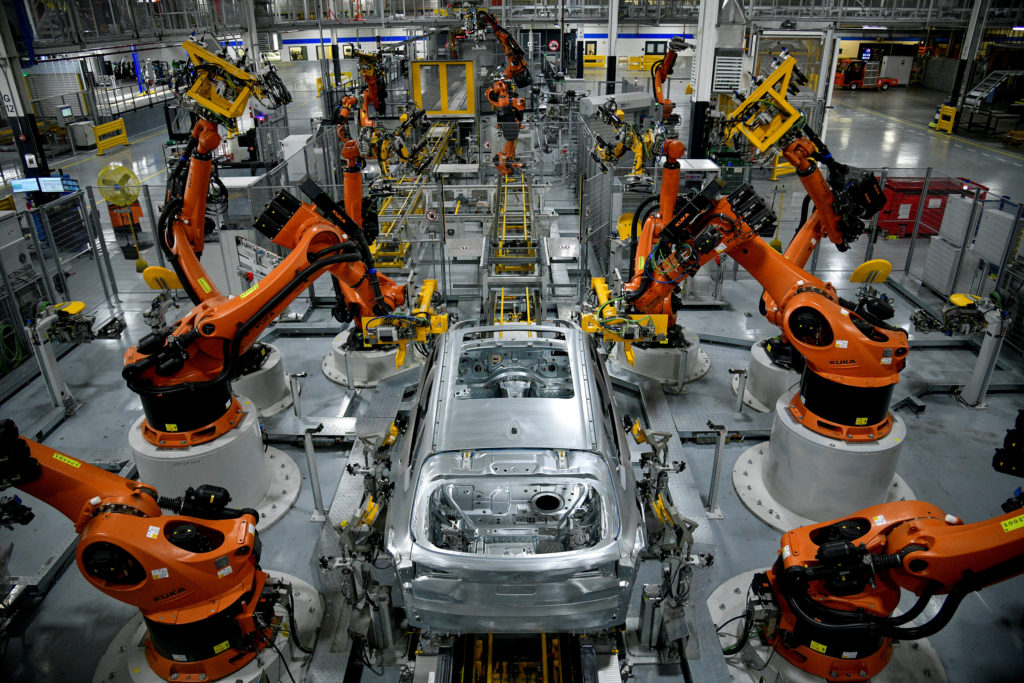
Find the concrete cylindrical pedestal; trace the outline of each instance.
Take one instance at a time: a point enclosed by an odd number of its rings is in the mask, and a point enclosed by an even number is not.
[[[648,347],[632,346],[635,356],[635,365],[629,365],[624,356],[620,344],[616,344],[610,356],[610,361],[625,370],[651,378],[661,382],[666,393],[680,393],[685,384],[701,378],[707,373],[710,367],[710,359],[706,352],[701,349],[698,334],[683,327],[682,331],[687,347],[678,347],[655,345]]]
[[[232,383],[233,388],[237,394],[247,396],[257,407],[261,415],[266,416],[275,415],[290,406],[292,402],[290,388],[283,364],[282,354],[275,346],[267,345],[269,353],[262,366],[255,371],[236,378]]]
[[[794,683],[821,683],[824,679],[799,669],[778,653],[773,654],[773,649],[756,637],[750,637],[741,651],[725,657],[732,683],[757,683],[766,680]],[[944,668],[936,650],[926,638],[910,641],[892,642],[892,655],[885,669],[870,679],[873,683],[899,683],[927,680],[931,683],[946,683],[947,679]],[[737,619],[727,625],[728,619],[743,614],[747,606],[747,597],[754,575],[767,569],[749,570],[733,577],[713,590],[705,603],[717,630],[725,636],[725,642],[736,642],[744,624],[744,619]]]
[[[181,496],[187,488],[210,484],[225,487],[231,496],[231,507],[254,507],[260,514],[259,529],[267,529],[291,507],[298,495],[301,479],[298,467],[291,458],[276,449],[264,447],[254,404],[246,398],[238,397],[245,413],[240,426],[211,441],[187,448],[175,449],[157,447],[143,437],[141,428],[144,417],[140,417],[129,430],[129,445],[134,454],[139,480],[154,486],[161,495],[171,497]]]
[[[93,677],[93,683],[108,683],[113,680],[135,683],[167,683],[152,671],[146,660],[146,649],[140,645],[147,637],[147,628],[141,613],[137,614],[121,629],[102,657]],[[241,669],[220,680],[235,683],[250,683],[302,681],[313,658],[312,654],[301,652],[290,639],[287,631],[279,630],[274,637],[274,648],[268,647],[258,656]],[[313,644],[325,612],[325,601],[312,585],[298,578],[282,572],[267,570],[271,581],[281,581],[290,585],[294,608],[295,623],[291,623],[285,608],[278,604],[275,609],[281,620],[297,633],[299,642],[309,646]]]
[[[889,434],[875,441],[853,443],[826,437],[808,429],[793,417],[787,406],[797,391],[791,390],[780,396],[775,405],[775,417],[769,442],[753,446],[738,457],[733,473],[733,482],[740,499],[757,516],[773,527],[784,530],[811,523],[830,520],[882,502],[912,498],[913,494],[896,472],[897,461],[906,435],[906,424],[897,416],[893,416],[893,425]]]
[[[744,403],[759,412],[769,412],[774,406],[779,396],[793,388],[800,380],[800,375],[792,369],[786,369],[772,362],[764,347],[764,341],[758,341],[751,348],[751,357],[748,366],[748,374],[744,396]],[[732,387],[734,394],[738,389],[740,376],[734,375],[732,379]]]
[[[357,388],[374,387],[380,381],[422,362],[422,358],[415,351],[411,344],[407,346],[406,358],[401,366],[396,366],[395,361],[399,349],[397,345],[376,349],[348,349],[349,330],[345,330],[332,340],[330,353],[325,356],[322,362],[322,369],[326,377],[336,383]]]

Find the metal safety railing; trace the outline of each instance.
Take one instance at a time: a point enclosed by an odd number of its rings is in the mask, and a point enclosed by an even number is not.
[[[38,207],[5,216],[0,222],[0,231],[4,242],[0,247],[0,400],[4,400],[39,374],[35,362],[27,362],[33,354],[29,327],[46,305],[79,299],[86,304],[86,311],[96,316],[98,327],[120,313],[120,302],[107,244],[101,232],[86,191],[79,191]],[[58,344],[57,355],[61,354],[69,346]]]

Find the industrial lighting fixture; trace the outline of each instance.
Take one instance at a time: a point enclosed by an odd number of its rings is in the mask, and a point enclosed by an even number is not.
[[[862,29],[873,30],[887,30],[887,27],[885,26],[866,25],[862,25]]]
[[[1024,26],[1014,26],[1012,30],[1015,31],[1024,31]]]

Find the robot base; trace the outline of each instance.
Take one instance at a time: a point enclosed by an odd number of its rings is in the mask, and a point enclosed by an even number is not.
[[[137,683],[167,683],[150,669],[146,660],[144,643],[146,628],[141,613],[137,613],[119,632],[101,659],[92,679],[94,683],[108,683],[113,680]],[[270,646],[243,668],[224,679],[233,683],[268,683],[291,682],[285,669],[288,668],[297,683],[304,680],[312,655],[301,652],[286,636],[278,632],[274,643],[284,656],[285,660]],[[270,579],[290,583],[294,592],[296,626],[300,642],[307,647],[312,646],[325,611],[323,599],[311,585],[293,576],[280,572],[268,571]],[[278,608],[278,612],[283,615],[285,610]]]
[[[751,357],[748,367],[748,374],[744,396],[744,404],[759,412],[765,413],[769,412],[780,396],[788,391],[800,381],[800,375],[794,371],[777,365],[771,361],[761,342],[757,342],[751,348]],[[733,375],[731,380],[733,394],[739,390],[739,375]]]
[[[270,351],[262,367],[252,373],[240,376],[231,383],[236,394],[247,396],[256,406],[263,417],[274,415],[291,406],[292,398],[280,351],[272,345],[267,345]]]
[[[772,656],[772,648],[761,645],[756,635],[752,634],[748,643],[741,652],[726,658],[732,680],[737,683],[756,683],[761,680],[782,681],[789,683],[822,683],[822,679],[801,670],[779,655]],[[871,680],[877,683],[896,683],[927,680],[933,683],[947,683],[945,671],[936,651],[926,638],[914,641],[894,642],[892,658],[884,670]],[[765,569],[759,569],[745,572],[729,579],[714,590],[707,600],[708,609],[717,628],[732,616],[741,615],[746,606],[746,595],[754,574]],[[738,620],[721,630],[722,645],[728,646],[734,642],[742,625],[742,620]]]
[[[789,391],[778,398],[770,441],[753,446],[740,454],[733,469],[733,485],[741,501],[753,514],[773,528],[782,531],[835,518],[882,502],[913,499],[913,492],[895,472],[897,460],[906,434],[905,422],[893,415],[893,427],[888,435],[874,442],[851,443],[822,436],[804,427],[789,412],[788,405],[796,391]]]
[[[358,349],[354,350],[347,348],[350,331],[346,329],[332,340],[331,352],[325,356],[322,362],[322,369],[326,377],[335,383],[355,388],[365,388],[374,387],[380,381],[421,362],[421,358],[410,345],[403,365],[396,368],[395,359],[400,348],[396,345],[381,349]]]
[[[245,414],[239,427],[211,441],[185,449],[171,449],[159,448],[143,438],[141,428],[144,418],[140,417],[129,430],[129,444],[138,467],[140,480],[153,486],[164,496],[180,496],[190,485],[213,484],[226,488],[232,497],[231,506],[255,508],[260,513],[259,530],[264,531],[288,511],[297,498],[301,484],[300,470],[292,459],[277,449],[264,447],[254,404],[246,398],[239,397]]]
[[[621,369],[657,380],[661,383],[666,393],[682,393],[685,384],[695,381],[703,377],[709,370],[711,361],[706,352],[701,348],[698,335],[690,330],[684,328],[681,333],[689,346],[685,347],[657,346],[642,348],[634,345],[635,364],[630,366],[623,356],[620,345],[616,344],[610,356],[610,361]]]

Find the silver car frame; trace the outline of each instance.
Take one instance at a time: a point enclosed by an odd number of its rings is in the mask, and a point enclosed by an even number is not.
[[[594,342],[575,324],[559,321],[543,325],[455,326],[439,338],[425,364],[408,433],[392,467],[394,487],[384,531],[387,550],[391,556],[409,624],[434,633],[488,633],[593,632],[624,624],[645,539],[643,516],[627,444],[612,397],[612,387]]]

